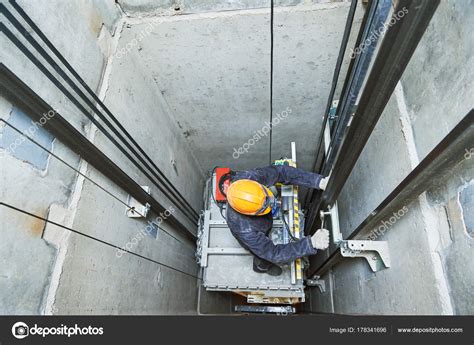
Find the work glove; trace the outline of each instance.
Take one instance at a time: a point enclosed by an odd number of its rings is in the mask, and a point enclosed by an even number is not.
[[[325,190],[328,183],[329,177],[330,176],[326,177],[325,177],[320,180],[319,185],[319,189],[324,191]]]
[[[329,231],[325,229],[319,229],[311,238],[312,246],[316,249],[324,250],[328,248],[329,244]]]

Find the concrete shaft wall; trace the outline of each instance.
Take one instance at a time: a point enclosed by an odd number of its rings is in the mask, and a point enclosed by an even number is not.
[[[388,241],[392,265],[390,269],[373,273],[364,259],[346,259],[324,277],[334,289],[322,295],[317,290],[312,290],[312,306],[314,310],[339,313],[374,314],[474,314],[474,243],[473,232],[474,162],[471,158],[472,147],[466,147],[466,154],[462,163],[451,168],[442,185],[432,187],[415,202],[405,205],[397,213],[380,223],[371,233],[371,239]],[[473,107],[474,81],[474,44],[472,40],[474,25],[474,9],[472,1],[442,1],[375,129],[348,180],[338,200],[342,232],[346,238],[406,176]]]
[[[146,17],[167,14],[167,15],[199,13],[221,11],[226,11],[248,9],[268,8],[270,3],[266,0],[228,0],[224,1],[216,0],[118,0],[118,2],[125,13],[129,16],[133,16]],[[292,6],[304,4],[339,2],[339,0],[274,0],[275,6]]]
[[[42,238],[45,224],[38,220],[1,207],[0,276],[0,314],[35,314],[43,312],[48,288],[51,282],[51,275],[57,255],[57,249]],[[107,6],[98,1],[86,3],[55,1],[17,1],[54,43],[94,90],[98,89],[109,46],[106,33],[111,31],[120,14],[111,6]],[[2,202],[6,202],[46,218],[51,205],[55,204],[67,207],[70,203],[76,183],[76,173],[62,163],[56,160],[30,142],[21,140],[12,130],[1,123],[2,140],[0,193]],[[78,112],[21,52],[7,40],[5,35],[0,35],[1,61],[55,109],[61,112],[73,125],[84,133],[86,122]],[[61,143],[55,140],[39,127],[35,127],[21,111],[0,96],[0,116],[23,131],[28,131],[41,143],[74,166],[79,166],[80,159]],[[13,31],[13,27],[6,25]]]
[[[128,19],[128,24],[124,27],[116,56],[116,67],[124,77],[139,67],[155,85],[154,89],[160,92],[204,171],[208,171],[215,166],[228,166],[234,169],[245,169],[269,164],[269,111],[270,37],[268,8],[247,9],[243,6],[239,10],[181,15],[138,18],[134,16]],[[272,160],[291,155],[290,146],[291,141],[296,141],[299,166],[305,169],[312,169],[317,143],[317,134],[320,130],[343,30],[349,7],[347,2],[318,4],[305,3],[295,6],[279,7],[275,8],[273,130]],[[356,33],[363,13],[362,8],[356,15],[354,26]],[[119,76],[113,76],[115,82],[109,84],[114,88]]]
[[[26,133],[114,195],[117,200],[29,141],[24,140],[9,127],[1,123],[1,201],[150,258],[183,271],[185,274],[127,254],[122,254],[113,248],[2,206],[0,210],[1,223],[0,264],[0,314],[137,314],[196,313],[198,295],[197,268],[194,258],[194,245],[164,222],[162,228],[150,234],[145,232],[146,222],[125,217],[126,194],[39,126],[35,126],[20,110],[0,96],[0,117]],[[107,104],[117,117],[174,184],[185,195],[197,211],[201,206],[202,174],[176,124],[170,119],[167,109],[140,68],[125,68],[130,74],[110,76],[114,53],[123,23],[123,14],[113,2],[17,1],[90,86]],[[150,185],[154,196],[179,217],[179,211],[138,171],[60,92],[5,36],[1,34],[1,61],[57,111],[99,147],[117,164],[141,185]],[[113,85],[108,94],[108,77]],[[16,36],[21,36],[6,22]],[[195,224],[188,225],[194,231]]]

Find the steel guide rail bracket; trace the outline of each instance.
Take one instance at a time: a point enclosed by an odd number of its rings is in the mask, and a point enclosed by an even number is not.
[[[372,270],[374,272],[390,267],[390,258],[387,241],[357,240],[344,240],[339,226],[339,220],[337,203],[332,207],[330,207],[328,212],[320,211],[321,224],[324,224],[324,217],[328,214],[331,218],[333,243],[339,247],[341,255],[344,257],[352,258],[361,257],[366,259]]]
[[[335,137],[341,141],[337,151],[331,154],[335,159],[330,165],[323,168],[325,172],[332,171],[332,175],[324,192],[318,194],[319,199],[311,201],[309,207],[307,231],[310,233],[315,224],[319,210],[324,204],[329,205],[333,204],[336,200],[359,156],[365,146],[395,87],[406,67],[439,4],[439,0],[428,1],[418,0],[400,0],[392,12],[397,12],[405,7],[408,11],[407,15],[395,25],[389,27],[383,38],[358,99],[357,106],[349,126],[344,132],[344,138]],[[338,108],[344,109],[345,97]]]
[[[368,242],[377,250],[383,263],[390,265],[390,260],[383,245],[376,245],[381,241],[363,241],[357,240],[365,236],[368,231],[374,228],[378,222],[384,219],[388,215],[403,204],[414,201],[425,191],[431,186],[436,185],[444,180],[449,171],[455,167],[463,161],[466,147],[472,147],[474,140],[474,109],[471,110],[446,136],[417,166],[381,203],[377,208],[372,211],[369,215],[350,235],[347,241],[349,244],[354,243],[364,244]],[[312,279],[317,279],[338,263],[344,257],[342,252],[338,251],[333,251],[327,259],[314,269],[309,275],[313,277]],[[360,246],[351,248],[357,251]],[[376,268],[381,267],[378,262]]]

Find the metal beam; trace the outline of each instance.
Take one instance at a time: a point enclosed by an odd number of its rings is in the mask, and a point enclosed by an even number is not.
[[[357,105],[358,100],[366,78],[369,73],[371,64],[373,61],[377,45],[381,40],[380,36],[373,36],[373,33],[377,33],[384,28],[390,13],[392,2],[391,0],[375,0],[371,3],[368,26],[363,28],[363,32],[364,44],[363,49],[355,48],[361,51],[356,54],[354,71],[348,77],[349,81],[345,85],[347,88],[338,104],[336,111],[336,116],[337,122],[334,129],[334,134],[329,146],[329,150],[322,169],[321,173],[327,176],[330,172],[339,152],[352,117]]]
[[[370,214],[351,234],[347,240],[359,239],[376,227],[379,222],[388,217],[398,210],[405,204],[415,201],[419,195],[429,188],[438,184],[444,180],[449,171],[465,159],[465,151],[474,145],[474,108],[464,118],[417,166]],[[337,249],[318,267],[310,270],[309,276],[321,276],[342,259],[339,249]]]
[[[323,122],[319,136],[318,143],[315,159],[313,166],[312,171],[320,173],[324,155],[328,153],[323,144],[324,138],[324,132],[328,123],[330,109],[334,100],[334,96],[340,72],[340,67],[338,62],[343,60],[352,27],[352,6],[349,12],[341,45],[339,52],[338,58],[333,76],[333,81],[326,108],[323,119]],[[370,6],[365,12],[363,17],[355,44],[355,47],[359,46],[362,40],[364,32],[363,28],[370,22],[369,20],[370,8],[375,4],[371,0]],[[315,198],[319,198],[321,194],[316,190],[309,190],[306,195],[303,206],[306,210],[309,205]],[[347,76],[352,75],[356,60],[355,56],[351,56],[346,74]],[[346,76],[340,95],[344,95],[347,89],[349,80]],[[341,49],[343,45],[345,49]],[[337,74],[337,80],[335,77]]]
[[[332,166],[324,166],[322,171],[332,173],[326,189],[319,200],[313,200],[309,214],[307,228],[311,231],[315,224],[319,210],[323,204],[332,204],[337,198],[378,121],[383,111],[428,25],[439,3],[439,0],[428,1],[422,0],[399,0],[394,12],[402,11],[406,12],[405,16],[388,28],[367,80],[355,112],[349,126],[345,132],[342,144],[337,151],[337,156]]]
[[[166,208],[159,202],[150,195],[144,191],[142,187],[137,183],[117,165],[111,160],[98,148],[76,129],[63,117],[58,112],[42,126],[59,140],[93,166],[104,175],[142,204],[150,204],[151,210],[157,214],[166,212]],[[23,82],[11,71],[2,63],[0,63],[0,94],[16,106],[20,108],[31,118],[35,121],[40,121],[42,116],[53,108],[49,105],[27,85]],[[174,225],[190,238],[195,240],[195,233],[189,229],[194,229],[192,222],[184,222],[176,217],[175,215],[171,215],[166,221]]]
[[[345,27],[334,72],[330,91],[325,111],[324,113],[322,127],[319,135],[316,158],[312,168],[314,172],[321,162],[320,159],[323,155],[323,149],[324,131],[329,117],[329,113],[335,93],[343,61],[346,51],[352,27],[354,17],[357,7],[358,0],[352,0],[346,21]],[[355,60],[351,58],[349,69],[351,71]],[[368,11],[366,12],[363,23],[366,23]],[[361,37],[361,33],[359,33],[358,42],[360,42]]]
[[[4,23],[0,23],[0,29],[10,40],[49,80],[101,131],[141,172],[145,174],[156,187],[161,191],[193,222],[197,222],[198,214],[194,209],[134,139],[110,111],[87,85],[79,75],[59,52],[32,20],[15,1],[10,0],[10,4],[32,29],[27,28],[20,23],[4,4],[0,4],[0,12],[21,35],[35,49],[36,53],[24,45]],[[88,111],[81,102],[48,70],[46,66],[37,59],[37,55],[41,56],[68,85],[72,88],[75,93],[93,112]],[[71,73],[79,84],[78,86],[46,51],[36,39],[31,35],[31,31],[35,32],[41,40]],[[105,124],[103,125],[95,118],[92,112]],[[85,94],[80,86],[86,90],[92,100]],[[127,151],[122,144],[128,149]],[[104,113],[99,108],[103,109]]]
[[[336,199],[368,140],[383,111],[428,25],[440,1],[412,0],[403,0],[398,2],[395,12],[403,11],[406,7],[407,14],[391,27],[383,39],[382,45],[377,55],[350,126],[340,150],[338,158],[333,167],[333,174],[326,190],[323,194],[323,198],[328,204],[332,204]]]

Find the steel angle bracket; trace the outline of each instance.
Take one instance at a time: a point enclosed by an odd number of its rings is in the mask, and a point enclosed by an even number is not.
[[[355,240],[345,240],[340,242],[340,252],[343,257],[362,257],[366,259],[370,266],[373,272],[376,272],[386,268],[389,268],[391,264],[390,259],[389,251],[387,241]]]
[[[306,282],[306,286],[311,287],[318,287],[320,291],[320,293],[325,293],[326,291],[326,286],[325,281],[318,276],[316,276],[311,279],[307,279]]]
[[[147,218],[149,212],[151,208],[151,206],[148,202],[144,205],[135,199],[130,195],[128,195],[127,200],[127,206],[125,211],[125,215],[130,218]],[[149,195],[151,195],[151,190],[149,186],[139,186]]]

